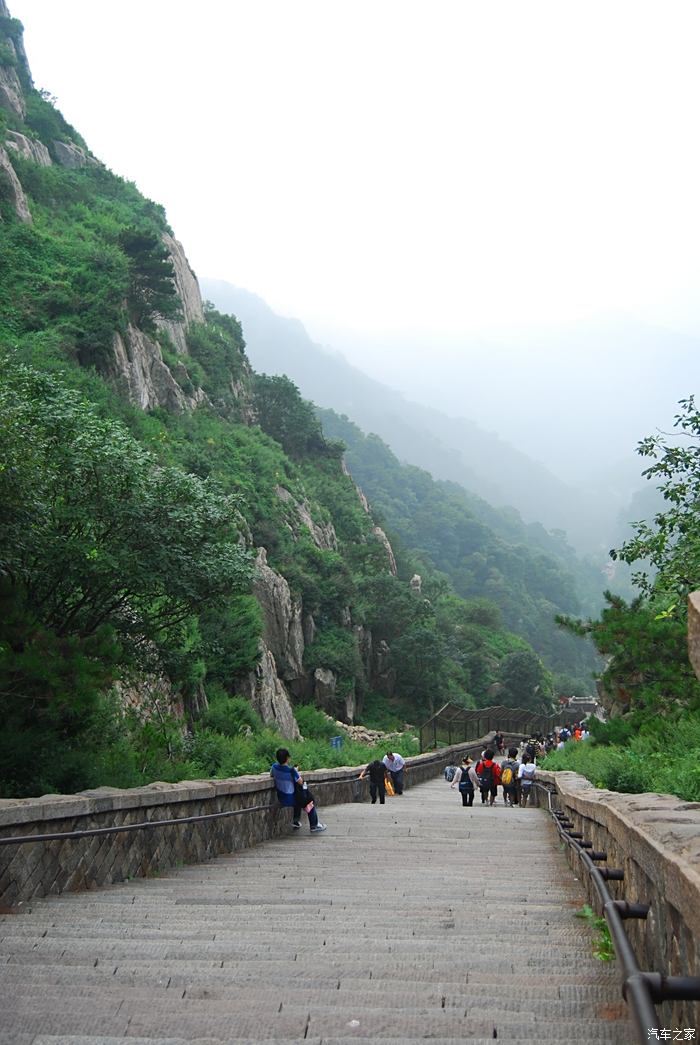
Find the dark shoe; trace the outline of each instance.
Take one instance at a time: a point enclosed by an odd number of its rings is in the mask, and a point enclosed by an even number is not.
[[[316,826],[310,828],[310,833],[320,833],[326,831],[327,829],[326,825],[319,822]]]
[[[293,821],[292,824],[292,828],[293,830],[297,830],[301,828],[301,823],[298,821]]]

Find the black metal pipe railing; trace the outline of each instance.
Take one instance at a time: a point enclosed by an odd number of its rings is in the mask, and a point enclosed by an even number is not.
[[[607,851],[588,851],[592,843],[584,841],[582,833],[572,830],[574,825],[566,813],[553,808],[552,798],[557,791],[537,781],[534,786],[547,794],[548,807],[561,838],[577,853],[589,876],[599,899],[623,973],[622,992],[636,1028],[639,1044],[648,1043],[651,1029],[659,1026],[655,1005],[667,1001],[700,1001],[700,977],[668,976],[655,972],[641,971],[634,950],[625,930],[624,922],[629,919],[646,920],[650,909],[648,904],[613,899],[605,882],[609,880],[624,881],[623,869],[598,867],[595,863],[607,860]]]
[[[242,815],[248,813],[283,809],[277,801],[269,804],[248,806],[233,810],[225,810],[207,814],[199,814],[186,817],[179,817],[162,820],[148,820],[132,824],[111,825],[106,827],[70,831],[0,837],[0,846],[77,839],[177,825],[189,824]],[[341,783],[355,783],[351,777],[348,781],[329,780],[312,782],[315,789]]]

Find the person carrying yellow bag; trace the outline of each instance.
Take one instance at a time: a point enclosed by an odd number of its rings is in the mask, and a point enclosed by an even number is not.
[[[404,783],[404,771],[405,761],[401,755],[394,752],[388,751],[386,755],[382,760],[393,785],[393,790],[396,795],[402,795]]]

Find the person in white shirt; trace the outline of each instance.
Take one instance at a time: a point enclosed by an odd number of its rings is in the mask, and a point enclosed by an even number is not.
[[[520,782],[521,791],[520,796],[520,804],[521,808],[526,806],[532,790],[532,786],[536,775],[536,765],[528,755],[524,755],[523,761],[518,770],[518,778]]]
[[[462,760],[461,766],[457,770],[451,784],[451,790],[458,786],[462,799],[462,806],[473,807],[475,790],[479,788],[479,781],[473,765],[472,759],[466,756]]]
[[[396,795],[401,795],[403,791],[405,761],[400,754],[389,751],[382,761],[391,777],[394,789]]]

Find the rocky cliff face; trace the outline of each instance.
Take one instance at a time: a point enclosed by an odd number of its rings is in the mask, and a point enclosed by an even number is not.
[[[156,341],[137,327],[129,324],[124,336],[118,333],[114,335],[112,360],[104,367],[106,376],[113,381],[120,391],[130,402],[144,410],[160,407],[176,412],[192,409],[207,400],[204,392],[199,388],[191,395],[187,395],[178,383],[169,367],[164,363],[160,347]]]
[[[247,697],[266,723],[275,725],[286,737],[299,737],[290,697],[311,699],[351,723],[358,711],[357,685],[337,678],[329,666],[321,665],[310,671],[304,665],[304,652],[317,636],[317,621],[299,599],[293,596],[286,578],[269,566],[265,548],[258,548],[254,593],[262,610],[264,624],[257,670],[236,681],[237,691]],[[207,323],[200,290],[181,244],[167,231],[162,237],[172,265],[181,314],[179,320],[156,320],[157,333],[148,332],[131,323],[113,334],[110,359],[100,365],[103,373],[131,403],[143,410],[161,408],[178,414],[212,404],[203,390],[194,386],[189,374],[188,335],[194,324]],[[32,223],[29,204],[10,159],[12,153],[43,168],[57,164],[77,173],[100,164],[83,146],[82,140],[39,140],[25,123],[20,130],[7,130],[0,142],[0,187],[20,222]],[[284,507],[285,524],[294,541],[310,539],[323,552],[339,552],[339,540],[326,510],[313,505],[298,489],[293,493],[280,481],[273,492]],[[27,109],[24,91],[32,84],[17,22],[9,28],[11,60],[0,65],[0,107],[12,115],[15,124],[24,119]],[[364,680],[380,677],[391,682],[390,653],[381,643],[375,650],[371,633],[353,622],[349,607],[339,614],[338,623],[352,633],[360,655]],[[255,424],[257,419],[250,389],[251,368],[243,355],[243,365],[237,367],[229,388],[238,402],[237,419],[245,424]],[[366,540],[377,540],[385,550],[387,571],[396,574],[396,562],[385,531],[371,523]],[[153,695],[153,680],[143,679],[143,692],[124,686],[124,701],[146,705]],[[371,510],[361,490],[355,486],[361,506],[371,521]],[[10,18],[5,0],[0,0],[0,17]],[[169,693],[170,706],[177,711],[177,695]],[[241,539],[250,544],[250,535]]]
[[[181,243],[166,233],[163,239],[173,265],[176,289],[181,303],[183,317],[181,321],[176,322],[161,320],[158,325],[169,334],[177,351],[181,354],[187,354],[186,332],[194,322],[204,322],[204,314],[200,289],[193,271],[190,266]]]
[[[17,218],[25,224],[31,224],[32,218],[26,197],[6,150],[0,146],[0,191],[4,191],[14,209]]]
[[[337,537],[332,522],[321,524],[315,522],[312,517],[309,502],[305,500],[301,502],[297,501],[287,489],[278,485],[275,491],[279,499],[292,507],[296,521],[296,525],[291,525],[292,532],[295,538],[299,537],[302,532],[306,531],[311,537],[316,546],[322,549],[337,551],[338,546]]]

